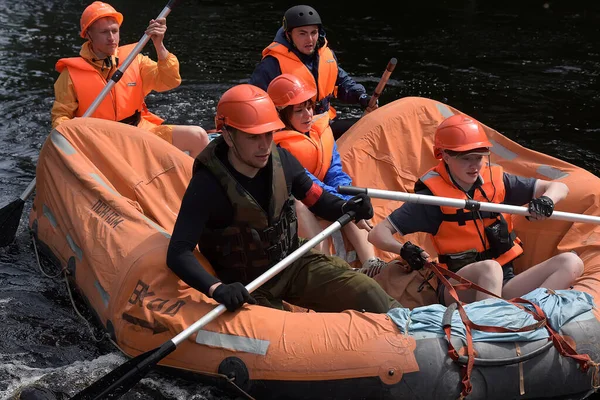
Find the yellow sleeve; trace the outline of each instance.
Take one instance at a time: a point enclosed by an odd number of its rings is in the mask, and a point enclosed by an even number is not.
[[[140,58],[139,62],[144,95],[145,96],[152,91],[163,92],[178,87],[181,83],[181,78],[179,72],[179,63],[177,58],[174,54],[169,53],[166,59],[156,62],[144,55],[138,55]]]
[[[78,104],[76,93],[67,68],[65,68],[59,76],[54,85],[55,99],[51,110],[52,128],[54,128],[61,123],[74,117],[79,105]]]

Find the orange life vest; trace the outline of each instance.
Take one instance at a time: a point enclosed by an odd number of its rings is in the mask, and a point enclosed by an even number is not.
[[[508,225],[508,231],[514,238],[513,246],[496,258],[485,256],[490,247],[485,235],[484,228],[498,221],[497,213],[471,211],[466,209],[457,209],[453,207],[440,206],[444,219],[439,228],[437,234],[431,236],[432,240],[442,264],[446,264],[442,260],[474,248],[480,255],[480,259],[494,259],[501,265],[505,265],[524,252],[520,244],[520,240],[514,236],[512,218],[510,214],[502,214]],[[467,195],[460,189],[455,186],[450,177],[445,162],[441,161],[421,177],[420,181],[430,189],[435,196],[463,199],[468,199]],[[484,197],[479,189],[475,190],[473,200],[478,201],[500,203],[504,200],[506,194],[503,178],[503,168],[497,165],[492,166],[484,166],[480,173],[483,180],[481,187],[488,198]]]
[[[315,117],[308,135],[293,130],[279,131],[274,134],[274,142],[292,153],[308,171],[320,180],[323,181],[329,169],[331,162],[335,140],[329,124],[329,120],[325,114],[320,114]]]
[[[262,57],[273,56],[278,60],[282,74],[289,73],[294,75],[300,78],[317,90],[317,96],[312,100],[319,101],[327,97],[334,97],[338,94],[336,84],[338,73],[338,66],[333,54],[327,45],[326,39],[324,45],[318,51],[319,58],[318,73],[318,83],[315,79],[311,72],[299,58],[283,44],[277,42],[273,42],[262,51]],[[332,119],[337,115],[335,110],[330,104],[329,113],[329,118]]]
[[[120,79],[113,87],[110,92],[91,115],[91,117],[117,121],[121,121],[139,112],[143,118],[159,126],[164,120],[148,111],[145,103],[138,59],[135,57]],[[96,68],[82,57],[61,58],[56,64],[55,68],[60,73],[67,68],[76,93],[79,106],[75,113],[75,117],[81,117],[92,104],[98,95],[107,84],[107,80]],[[117,53],[122,60],[126,59],[137,43],[126,45],[118,48]]]

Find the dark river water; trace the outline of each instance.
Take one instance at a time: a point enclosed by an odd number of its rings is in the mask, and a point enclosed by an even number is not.
[[[598,75],[600,71],[600,8],[571,2],[542,1],[500,2],[478,1],[434,1],[397,10],[404,2],[363,2],[353,6],[340,1],[323,2],[323,6],[315,5],[324,21],[330,44],[344,69],[372,93],[390,58],[397,57],[398,64],[380,99],[381,105],[405,96],[422,96],[445,102],[474,117],[521,144],[581,166],[598,175],[600,171]],[[39,264],[25,222],[32,201],[28,201],[15,243],[0,250],[0,399],[10,399],[18,388],[36,382],[73,394],[125,360],[109,342],[103,339],[95,324],[91,330],[73,307],[65,282],[43,258]],[[54,64],[60,57],[76,55],[82,42],[78,35],[80,13],[88,3],[80,0],[0,0],[0,204],[15,199],[34,177],[38,153],[50,130],[50,110],[53,100]],[[285,9],[296,3],[274,2],[189,1],[184,1],[169,15],[166,47],[180,58],[183,85],[170,92],[148,96],[149,109],[176,124],[199,124],[211,130],[216,102],[225,90],[248,79],[264,47],[271,42]],[[204,386],[169,372],[152,373],[124,398],[227,399],[218,389]],[[119,0],[111,3],[126,16],[122,28],[122,44],[140,39],[149,20],[159,14],[167,2],[154,0]],[[342,114],[360,116],[360,109],[340,105]],[[76,296],[75,304],[88,320],[92,319]],[[143,52],[155,56],[151,43]]]

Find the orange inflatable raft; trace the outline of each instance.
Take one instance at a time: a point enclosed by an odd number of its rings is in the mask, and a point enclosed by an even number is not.
[[[123,352],[132,357],[162,345],[217,306],[215,302],[180,281],[165,264],[168,242],[191,171],[193,160],[166,142],[139,129],[109,121],[87,118],[65,122],[51,132],[41,151],[37,168],[37,192],[28,223],[43,251],[68,272],[68,276]],[[178,346],[160,365],[195,372],[209,383],[233,378],[234,385],[257,399],[343,399],[458,398],[465,365],[448,358],[448,343],[443,335],[421,336],[403,332],[390,315],[357,312],[325,313],[281,311],[257,306],[246,306],[235,313],[225,313]],[[345,167],[357,186],[410,192],[418,176],[435,164],[432,149],[432,135],[438,123],[459,110],[426,98],[404,98],[382,107],[364,117],[337,142]],[[471,375],[472,391],[468,398],[524,398],[584,394],[595,390],[596,368],[581,370],[574,360],[563,356],[545,339],[527,342],[475,342],[476,353],[506,362],[476,364]],[[517,217],[517,232],[528,248],[517,264],[522,269],[561,251],[575,250],[585,261],[585,274],[574,287],[596,298],[600,285],[600,227],[593,225],[551,220],[532,225]],[[572,189],[568,199],[559,204],[558,210],[598,215],[600,180],[586,171],[556,159],[519,146],[491,128],[484,127],[494,143],[492,161],[500,164],[511,173],[563,180]],[[563,326],[573,345],[594,360],[600,359],[600,326],[596,309]],[[406,306],[430,306],[432,290],[417,291],[422,282],[414,274],[400,274],[387,267],[379,276],[404,290],[394,295]],[[376,223],[401,203],[374,199]],[[424,236],[415,235],[409,238],[435,254]],[[453,343],[464,355],[464,342]],[[379,253],[387,261],[395,257],[391,254]],[[210,266],[200,253],[196,254],[204,265]],[[520,350],[527,356],[515,359]]]

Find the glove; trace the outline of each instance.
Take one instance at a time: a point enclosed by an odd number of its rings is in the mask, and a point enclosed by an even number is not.
[[[350,211],[355,211],[355,221],[366,220],[371,219],[374,214],[371,202],[369,197],[366,194],[362,193],[355,196],[343,203],[342,208],[342,213],[344,214]]]
[[[359,98],[359,103],[362,108],[365,109],[368,107],[370,101],[372,96],[370,96],[367,94],[361,94]],[[378,99],[375,104],[378,105]]]
[[[423,268],[426,262],[426,258],[423,258],[422,254],[424,250],[418,246],[413,244],[409,241],[406,241],[401,249],[400,255],[409,265],[413,270],[419,270]]]
[[[532,199],[529,203],[528,208],[529,213],[533,216],[536,214],[540,216],[549,217],[552,215],[554,208],[554,203],[552,199],[547,196],[540,196],[542,197]]]
[[[244,303],[257,304],[256,300],[252,297],[245,287],[240,282],[235,282],[231,284],[222,284],[217,287],[211,297],[221,304],[225,305],[229,311],[234,311],[241,307]]]

